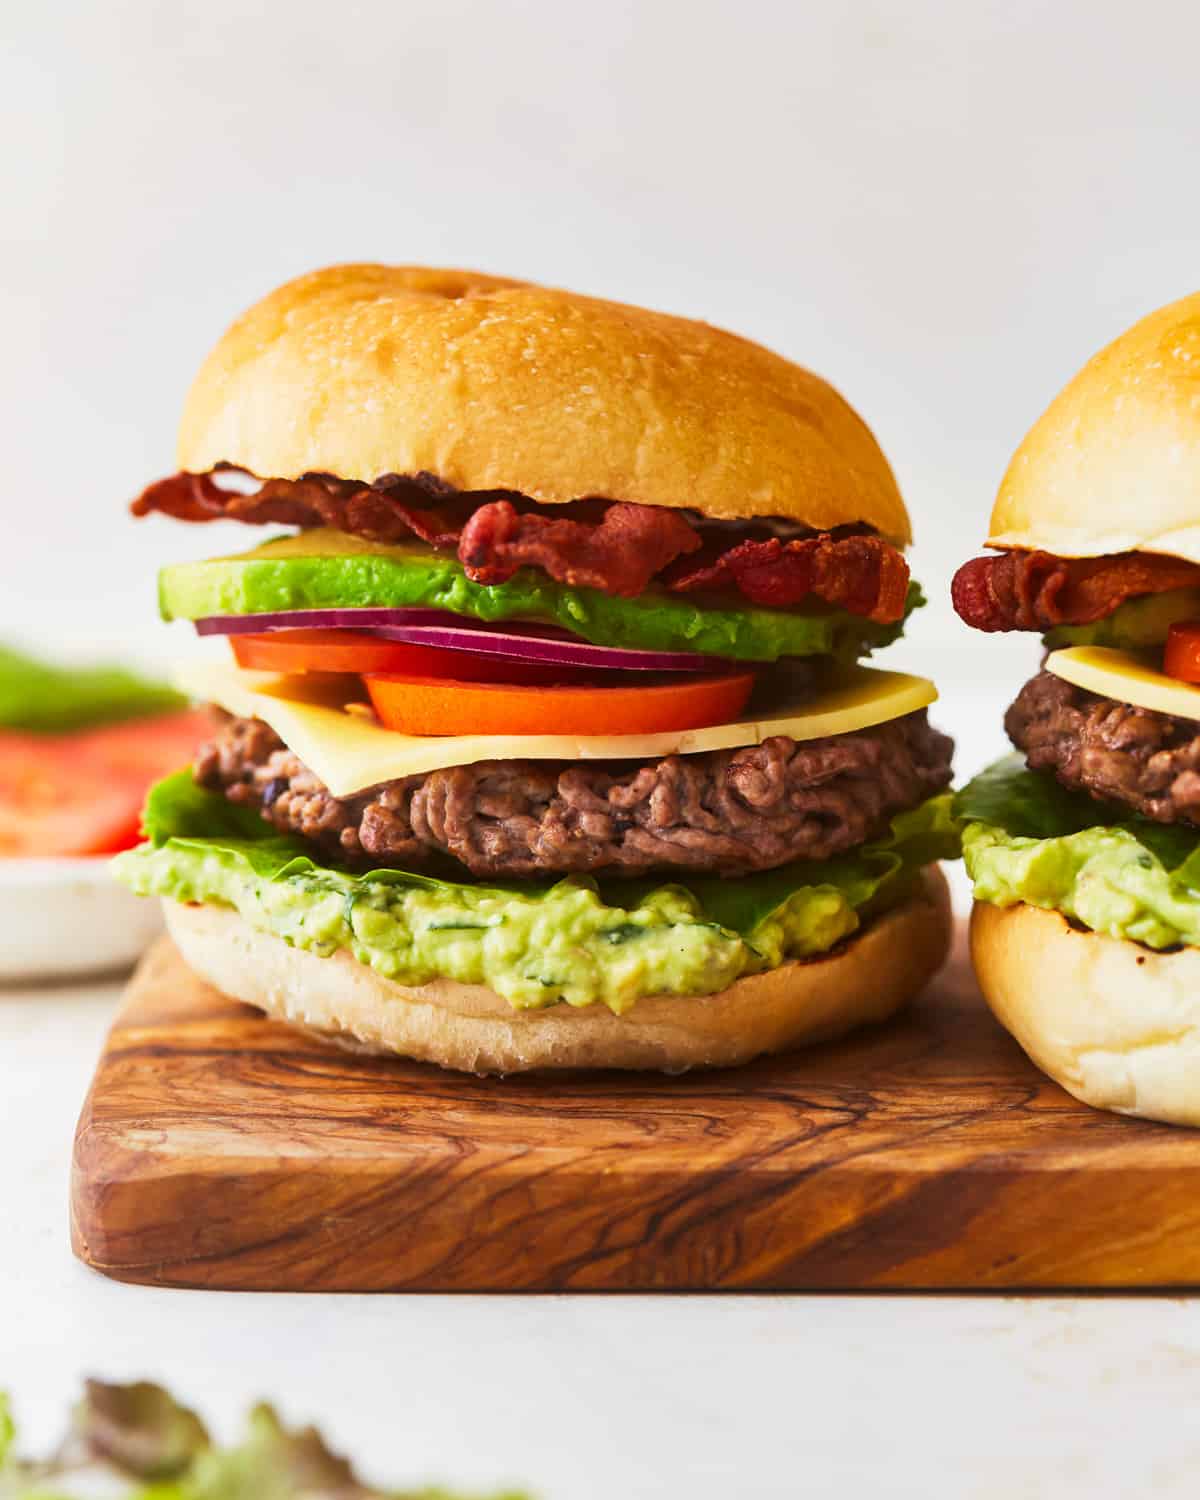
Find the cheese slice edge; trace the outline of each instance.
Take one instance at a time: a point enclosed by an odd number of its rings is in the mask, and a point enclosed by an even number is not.
[[[482,735],[413,737],[387,730],[370,718],[343,710],[344,694],[324,679],[247,671],[226,663],[192,662],[176,670],[175,681],[180,690],[240,717],[255,717],[268,724],[295,755],[340,799],[387,781],[492,759],[576,760],[649,759],[752,745],[777,734],[800,741],[853,732],[898,718],[931,704],[938,697],[934,683],[924,678],[863,667],[851,667],[829,688],[757,719],[694,730],[632,735]]]
[[[1184,683],[1163,673],[1146,656],[1130,651],[1092,646],[1069,647],[1052,653],[1045,660],[1045,670],[1074,685],[1101,696],[1155,711],[1187,719],[1200,720],[1200,686]]]

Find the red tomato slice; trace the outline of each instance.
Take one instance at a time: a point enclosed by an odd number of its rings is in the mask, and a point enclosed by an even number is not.
[[[201,712],[181,712],[63,735],[45,736],[0,732],[0,856],[44,857],[110,853],[136,844],[140,834],[140,812],[150,783],[188,763],[200,741],[212,731],[211,721]]]
[[[32,857],[91,854],[114,851],[137,840],[144,785],[107,773],[103,767],[75,758],[57,736],[45,741],[34,736],[0,734],[0,855]]]
[[[407,676],[367,676],[366,685],[378,718],[388,728],[411,735],[508,734],[634,734],[697,728],[732,721],[744,707],[754,684],[753,672],[711,677],[691,677],[681,682],[648,686],[530,688],[524,686],[454,682]]]
[[[129,775],[146,786],[190,762],[199,744],[212,735],[214,726],[208,714],[202,711],[187,710],[97,728],[61,738],[64,743],[69,742],[75,754],[101,765],[115,775]]]
[[[469,681],[549,684],[575,681],[580,674],[567,667],[524,662],[502,656],[390,641],[358,630],[294,628],[279,631],[231,636],[230,642],[237,663],[245,669],[271,671],[286,674],[313,672],[366,674],[379,673]]]
[[[1200,622],[1181,622],[1170,626],[1164,654],[1163,670],[1166,674],[1179,680],[1191,683],[1200,683]]]

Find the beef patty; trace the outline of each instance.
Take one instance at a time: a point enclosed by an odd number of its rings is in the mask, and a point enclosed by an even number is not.
[[[336,799],[262,721],[231,718],[200,751],[195,764],[196,781],[240,804],[254,806],[279,829],[299,834],[344,860],[359,865],[414,866],[448,854],[479,877],[609,871],[624,874],[671,869],[731,873],[769,869],[797,859],[822,859],[853,848],[883,831],[890,817],[946,787],[951,777],[952,740],[930,727],[923,711],[870,729],[801,743],[779,735],[752,747],[668,758],[640,764],[492,761],[395,780],[350,798]]]
[[[1030,768],[1050,771],[1068,788],[1086,790],[1097,798],[1121,802],[1146,817],[1161,822],[1182,822],[1200,825],[1200,722],[1168,715],[1090,693],[1043,670],[1027,682],[1005,716],[1005,729],[1015,745],[1025,752]]]

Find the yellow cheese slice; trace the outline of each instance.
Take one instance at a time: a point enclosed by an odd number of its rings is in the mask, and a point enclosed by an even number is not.
[[[385,781],[490,759],[644,759],[752,745],[777,734],[804,741],[863,729],[911,713],[937,700],[937,690],[928,679],[856,666],[847,669],[833,686],[760,719],[694,730],[632,735],[481,735],[413,737],[386,730],[368,715],[347,711],[344,681],[247,671],[225,663],[189,663],[175,673],[178,688],[196,699],[211,702],[240,717],[255,717],[267,723],[337,798],[350,796]]]
[[[1200,721],[1200,687],[1181,682],[1164,674],[1154,663],[1157,652],[1152,656],[1119,649],[1084,646],[1062,649],[1046,658],[1045,669],[1060,678],[1095,694],[1155,711]]]

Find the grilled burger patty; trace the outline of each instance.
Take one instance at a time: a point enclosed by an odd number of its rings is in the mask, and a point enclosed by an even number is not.
[[[663,759],[638,765],[492,761],[394,780],[351,798],[336,799],[263,722],[230,718],[196,756],[195,779],[240,804],[258,807],[266,820],[354,864],[414,867],[447,853],[477,876],[497,877],[608,871],[624,875],[660,869],[728,873],[770,869],[800,858],[820,860],[853,848],[883,831],[890,817],[945,788],[951,779],[952,740],[931,727],[923,710],[869,730],[801,743],[779,736],[752,747]]]
[[[1200,825],[1200,722],[1168,715],[1090,693],[1042,670],[1025,685],[1005,716],[1005,728],[1014,745],[1025,752],[1030,768],[1050,771],[1066,786],[1087,791],[1097,798],[1121,802],[1146,817],[1161,822],[1182,822]]]

